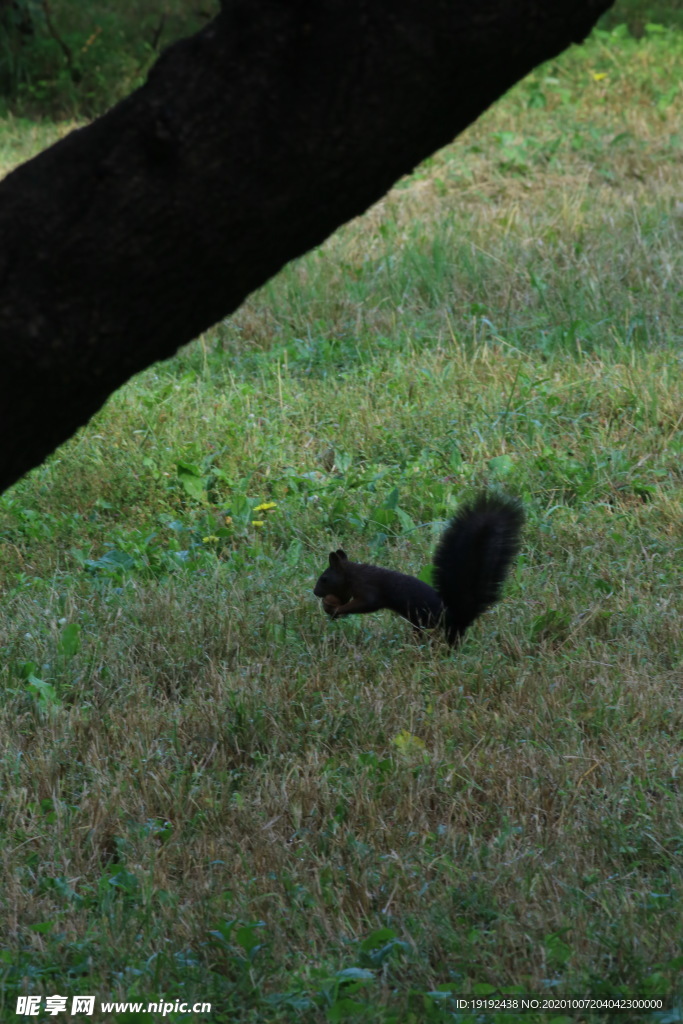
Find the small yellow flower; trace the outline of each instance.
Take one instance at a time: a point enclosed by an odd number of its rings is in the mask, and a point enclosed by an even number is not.
[[[393,738],[392,742],[402,754],[414,754],[420,752],[425,751],[426,745],[424,741],[418,737],[412,734],[407,730],[402,730],[397,736]]]
[[[255,512],[260,512],[267,511],[273,509],[277,507],[277,503],[273,502],[266,502],[261,504],[254,509]]]
[[[251,526],[261,527],[265,525],[265,521],[263,520],[253,520]]]
[[[228,525],[232,525],[232,517],[230,516],[225,516],[225,524]]]
[[[205,544],[218,542],[218,537],[214,535],[208,535],[210,536],[203,537],[202,542]]]
[[[592,77],[594,81],[599,82],[607,77],[607,73],[603,72],[592,72]]]

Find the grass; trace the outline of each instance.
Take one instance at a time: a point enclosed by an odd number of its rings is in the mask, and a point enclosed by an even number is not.
[[[209,1021],[489,1021],[498,1016],[457,1012],[456,996],[505,992],[662,998],[669,1012],[658,1017],[633,1009],[619,1020],[681,1020],[681,793],[683,576],[680,121],[681,36],[652,30],[641,40],[606,32],[530,76],[455,143],[429,160],[373,209],[275,279],[225,322],[118,392],[86,429],[0,499],[0,688],[1,970],[5,1018],[13,1020],[17,994],[97,994],[98,999],[212,1001]],[[416,645],[405,622],[385,614],[330,624],[310,592],[331,547],[415,573],[427,564],[439,530],[458,502],[486,484],[519,495],[528,509],[524,548],[502,604],[476,624],[457,656],[437,642]],[[0,133],[0,164],[6,169],[66,129],[8,120]],[[554,1015],[507,1013],[501,1021],[593,1019],[558,1010]]]

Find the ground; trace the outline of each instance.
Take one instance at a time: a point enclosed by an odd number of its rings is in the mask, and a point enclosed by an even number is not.
[[[453,1003],[458,995],[520,994],[660,998],[669,1009],[680,988],[682,811],[680,783],[683,573],[681,285],[681,35],[652,28],[641,41],[606,31],[531,75],[455,143],[428,161],[371,210],[250,298],[237,314],[118,392],[89,426],[0,500],[0,802],[0,855],[6,886],[0,904],[5,1014],[14,1015],[17,994],[97,994],[99,999],[212,1000],[211,1021],[475,1020]],[[405,622],[387,613],[331,623],[311,591],[331,549],[414,573],[425,567],[444,522],[461,501],[485,486],[520,496],[528,513],[523,549],[501,605],[478,621],[457,655],[437,641],[417,643]],[[0,166],[6,170],[70,127],[6,120],[0,127]],[[619,1020],[644,1019],[634,1008]]]

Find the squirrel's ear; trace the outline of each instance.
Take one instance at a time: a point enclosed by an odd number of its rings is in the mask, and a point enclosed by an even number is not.
[[[341,548],[337,549],[336,554],[340,560],[344,561],[348,560],[345,551]]]

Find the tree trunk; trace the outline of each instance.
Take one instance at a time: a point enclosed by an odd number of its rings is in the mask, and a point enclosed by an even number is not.
[[[145,85],[90,126],[76,131],[9,175],[0,186],[0,423],[4,441],[0,455],[0,491],[32,467],[88,420],[112,391],[150,363],[166,357],[236,307],[287,262],[323,241],[336,227],[367,209],[403,174],[454,137],[527,71],[585,36],[611,0],[225,0],[221,14],[198,34],[169,48],[153,68]]]

